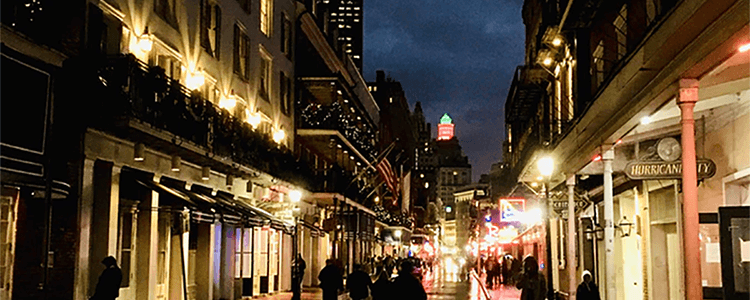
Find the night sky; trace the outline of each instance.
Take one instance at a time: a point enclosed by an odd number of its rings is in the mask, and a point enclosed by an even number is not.
[[[364,0],[364,78],[368,81],[375,81],[375,70],[383,70],[394,79],[401,82],[412,110],[416,101],[421,101],[428,122],[432,123],[434,138],[438,119],[446,112],[453,118],[460,143],[472,166],[473,181],[477,181],[480,175],[488,172],[492,164],[500,160],[502,143],[505,138],[504,129],[504,104],[515,67],[523,63],[524,47],[524,28],[521,15],[522,0]]]

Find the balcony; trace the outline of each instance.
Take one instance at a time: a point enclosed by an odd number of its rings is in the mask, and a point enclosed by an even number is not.
[[[351,93],[341,81],[334,77],[327,78],[303,78],[299,81],[303,88],[300,97],[300,101],[297,108],[299,117],[298,122],[297,136],[300,141],[343,169],[353,172],[362,167],[370,167],[370,163],[377,156],[376,143],[376,127],[369,115],[362,106],[360,100],[356,94]]]
[[[304,186],[313,175],[304,161],[298,161],[289,150],[278,146],[266,135],[252,129],[249,125],[208,101],[197,92],[189,91],[177,81],[166,76],[162,68],[148,66],[131,55],[98,60],[79,58],[71,59],[65,63],[62,79],[63,98],[60,102],[68,125],[80,130],[91,127],[111,133],[119,137],[141,142],[166,153],[176,154],[195,163],[210,165],[213,169],[230,171],[245,168],[251,173],[258,171]]]

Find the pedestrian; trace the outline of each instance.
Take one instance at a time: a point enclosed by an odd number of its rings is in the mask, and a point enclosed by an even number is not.
[[[538,264],[536,260],[533,256],[529,255],[524,259],[523,266],[523,271],[516,285],[517,288],[522,290],[520,300],[544,300],[547,296],[547,291],[545,279],[539,272]]]
[[[411,261],[405,259],[401,264],[401,268],[398,275],[391,286],[394,292],[392,296],[392,300],[425,300],[428,298],[420,280],[413,275],[413,271],[414,267]]]
[[[306,263],[300,253],[298,255],[293,263],[293,285],[292,289],[293,295],[292,300],[298,300],[301,298],[301,294],[304,274],[306,269]]]
[[[495,275],[496,267],[495,269],[496,260],[494,256],[492,256],[488,258],[487,263],[485,268],[486,274],[486,286],[488,289],[492,289]]]
[[[511,265],[512,261],[511,258],[513,258],[509,255],[505,255],[503,259],[502,268],[502,284],[508,284],[509,282],[508,278],[509,280]]]
[[[122,274],[121,269],[117,266],[117,262],[115,258],[110,256],[104,258],[101,263],[105,266],[105,270],[100,274],[94,295],[89,300],[112,300],[119,297],[119,290],[122,279]]]
[[[354,271],[348,275],[347,280],[347,288],[349,291],[350,298],[353,300],[360,300],[369,297],[369,289],[371,289],[373,284],[369,275],[363,271],[360,264],[354,264],[353,267]]]
[[[391,283],[389,279],[390,276],[383,269],[379,274],[375,282],[372,287],[371,292],[373,300],[390,300],[391,294]]]
[[[511,283],[513,286],[516,282],[517,277],[518,279],[518,274],[521,272],[522,266],[520,256],[517,258],[512,257],[511,268],[510,277]]]
[[[594,282],[593,282],[591,273],[587,270],[584,270],[582,277],[583,281],[579,285],[577,289],[576,294],[577,294],[576,299],[583,300],[601,300],[598,288]]]
[[[323,300],[338,300],[338,291],[343,288],[343,281],[340,269],[336,265],[333,259],[326,259],[326,265],[319,274],[318,278],[320,282],[320,286],[323,292]]]
[[[493,273],[494,276],[493,281],[493,286],[494,286],[498,287],[502,281],[501,274],[503,273],[502,271],[503,265],[501,264],[502,260],[503,259],[498,259],[495,263]]]

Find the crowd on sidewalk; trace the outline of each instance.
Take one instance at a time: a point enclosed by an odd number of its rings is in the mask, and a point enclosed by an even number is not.
[[[427,295],[421,281],[421,266],[417,265],[418,260],[408,258],[397,260],[383,260],[382,264],[374,264],[375,281],[363,268],[361,264],[354,264],[352,272],[348,276],[344,286],[343,271],[338,260],[328,259],[325,266],[317,276],[323,293],[323,300],[337,300],[344,291],[348,290],[349,298],[353,300],[371,299],[376,300],[393,300],[400,299],[427,300]],[[398,270],[396,278],[391,278],[394,270]]]

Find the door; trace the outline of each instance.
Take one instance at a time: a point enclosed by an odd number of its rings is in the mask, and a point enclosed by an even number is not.
[[[719,207],[719,214],[720,243],[721,253],[722,281],[724,299],[729,300],[745,300],[750,298],[750,259],[750,207],[746,206],[740,207]]]
[[[0,299],[10,299],[11,293],[14,256],[15,234],[16,205],[19,194],[19,190],[14,188],[7,188],[3,187],[0,197]]]
[[[700,230],[701,258],[701,269],[703,292],[703,299],[722,299],[721,269],[720,246],[718,213],[699,213]]]

